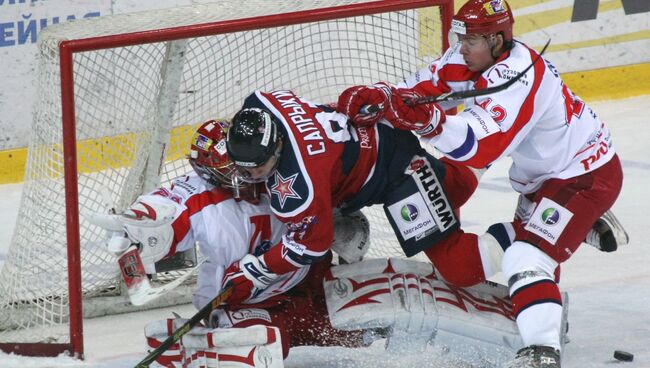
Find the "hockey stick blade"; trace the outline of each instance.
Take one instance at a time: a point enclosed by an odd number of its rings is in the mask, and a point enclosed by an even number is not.
[[[138,306],[147,304],[155,300],[181,285],[183,283],[190,277],[196,273],[201,265],[208,259],[204,257],[197,265],[190,269],[183,275],[168,283],[158,287],[152,287],[150,283],[148,282],[140,284],[139,287],[132,288],[128,287],[128,293],[131,304]]]
[[[184,324],[173,332],[160,346],[152,351],[141,361],[134,366],[134,368],[146,368],[173,345],[178,342],[181,338],[204,319],[208,317],[212,311],[217,308],[227,300],[231,295],[233,291],[233,283],[228,283],[217,296],[202,308]]]
[[[515,77],[500,85],[478,90],[472,90],[446,93],[438,96],[425,96],[409,101],[404,101],[410,105],[416,105],[460,100],[492,94],[504,90],[508,88],[522,78],[541,58],[549,45],[551,40],[549,39],[538,55],[528,67],[518,74]]]
[[[404,101],[409,106],[417,105],[461,100],[476,97],[492,94],[506,89],[523,77],[541,58],[550,44],[551,40],[549,39],[538,55],[528,67],[511,79],[500,85],[478,90],[470,90],[445,93],[437,96],[426,96]],[[378,105],[364,105],[360,110],[360,114],[365,115],[377,112],[381,109]]]

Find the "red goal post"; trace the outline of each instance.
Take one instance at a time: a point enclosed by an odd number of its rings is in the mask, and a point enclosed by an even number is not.
[[[65,351],[83,358],[83,317],[93,313],[84,312],[83,303],[120,288],[117,267],[111,267],[112,256],[96,245],[104,233],[80,219],[80,211],[106,209],[106,196],[100,198],[99,192],[107,192],[120,209],[138,196],[190,170],[184,161],[188,134],[198,124],[213,117],[231,117],[246,95],[255,89],[288,88],[316,101],[331,101],[347,86],[384,80],[396,82],[435,59],[447,46],[447,34],[453,14],[453,0],[339,0],[311,1],[276,1],[272,7],[232,1],[147,12],[103,17],[52,26],[40,34],[39,85],[20,212],[10,250],[0,276],[0,350],[26,355],[55,356]],[[378,245],[392,240],[371,240]],[[393,255],[379,250],[379,256]],[[98,316],[115,311],[95,312]]]

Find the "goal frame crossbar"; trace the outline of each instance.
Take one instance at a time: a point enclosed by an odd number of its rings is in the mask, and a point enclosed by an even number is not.
[[[67,353],[80,359],[84,357],[81,267],[77,171],[76,126],[73,54],[113,48],[168,41],[259,29],[277,27],[366,15],[438,6],[443,29],[449,29],[453,15],[453,0],[385,0],[372,2],[353,4],[244,18],[168,28],[60,41],[58,45],[59,51],[62,115],[63,139],[66,229],[69,300],[69,320],[70,342],[53,344],[47,343],[0,343],[0,350],[21,355],[34,355],[52,357]],[[441,43],[444,51],[449,45],[445,34]]]

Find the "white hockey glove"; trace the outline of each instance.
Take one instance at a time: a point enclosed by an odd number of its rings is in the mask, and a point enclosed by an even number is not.
[[[101,227],[107,231],[107,235],[105,244],[108,251],[119,257],[133,244],[138,245],[141,259],[148,274],[155,274],[155,263],[169,253],[172,244],[174,233],[172,225],[177,208],[165,198],[148,195],[137,198],[139,199],[121,214],[111,214],[92,212],[82,214],[91,223]]]
[[[360,210],[346,216],[341,215],[337,210],[334,215],[334,239],[331,249],[338,254],[341,260],[345,263],[353,263],[361,261],[368,251],[370,245],[369,236],[370,229],[368,219]]]

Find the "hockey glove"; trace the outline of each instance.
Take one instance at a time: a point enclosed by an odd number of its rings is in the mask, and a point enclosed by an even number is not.
[[[439,134],[442,130],[442,125],[446,119],[446,115],[439,105],[435,104],[419,104],[409,105],[410,101],[413,101],[421,96],[416,92],[410,89],[399,89],[393,88],[388,108],[386,110],[385,117],[396,129],[413,131],[419,135],[425,137],[430,138]]]
[[[232,264],[226,269],[222,284],[222,289],[230,281],[233,285],[233,291],[227,303],[232,306],[241,304],[243,302],[256,296],[276,280],[279,276],[270,270],[261,257],[256,257],[248,253],[239,261]]]
[[[172,224],[175,217],[176,207],[167,199],[157,196],[146,195],[142,196],[121,214],[111,214],[96,212],[83,212],[84,217],[91,223],[99,226],[107,231],[107,237],[105,243],[107,250],[118,257],[125,253],[131,244],[138,244],[142,261],[148,274],[155,273],[155,263],[163,258],[171,252],[174,235]]]
[[[391,90],[387,84],[381,82],[371,86],[365,86],[363,85],[350,87],[341,93],[338,99],[337,106],[337,111],[346,115],[356,126],[365,127],[375,125],[384,115],[384,108],[387,104],[390,98]],[[372,106],[371,111],[368,111],[367,106]]]

